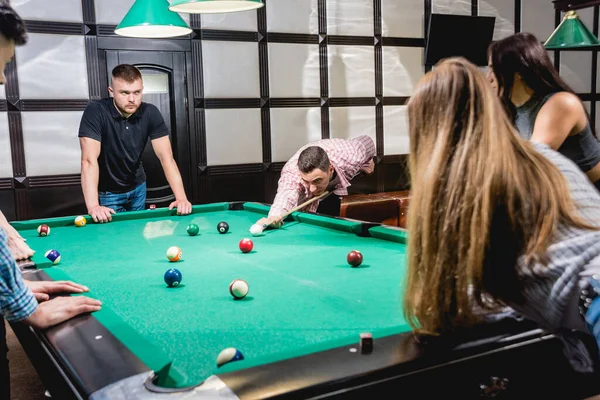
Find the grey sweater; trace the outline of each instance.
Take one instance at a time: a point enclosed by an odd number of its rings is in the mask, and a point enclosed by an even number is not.
[[[556,330],[563,328],[587,331],[578,311],[577,301],[585,276],[600,272],[600,231],[593,231],[576,228],[560,223],[547,253],[549,262],[545,265],[539,264],[533,265],[533,270],[525,267],[523,258],[518,260],[519,273],[525,288],[524,296],[526,300],[525,304],[510,306],[547,329]],[[573,162],[544,144],[533,142],[534,147],[560,170],[567,180],[571,195],[576,204],[580,216],[592,224],[600,226],[600,194],[582,171]]]

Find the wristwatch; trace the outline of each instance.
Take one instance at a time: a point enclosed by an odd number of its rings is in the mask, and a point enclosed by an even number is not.
[[[579,311],[582,316],[587,324],[586,315],[589,308],[593,301],[600,296],[600,279],[597,275],[593,275],[587,279],[583,289],[582,288],[580,292],[579,303]]]

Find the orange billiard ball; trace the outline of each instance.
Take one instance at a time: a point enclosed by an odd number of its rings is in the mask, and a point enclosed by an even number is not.
[[[175,246],[171,246],[167,251],[166,255],[169,260],[169,261],[174,262],[181,260],[182,256],[182,251],[179,247]]]

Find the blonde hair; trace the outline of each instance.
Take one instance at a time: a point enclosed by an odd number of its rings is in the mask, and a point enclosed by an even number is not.
[[[408,218],[408,272],[404,302],[404,312],[407,320],[418,333],[436,334],[473,324],[478,319],[473,309],[476,304],[485,308],[494,308],[506,300],[521,301],[519,280],[515,266],[517,258],[524,255],[527,262],[542,261],[559,222],[587,229],[593,229],[577,215],[565,178],[557,168],[516,133],[497,96],[483,74],[473,64],[462,58],[450,58],[442,61],[423,77],[408,104],[410,135],[409,165],[411,182],[411,201]]]

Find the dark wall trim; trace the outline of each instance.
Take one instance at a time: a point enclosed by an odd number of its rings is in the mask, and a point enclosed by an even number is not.
[[[13,176],[16,177],[26,177],[26,167],[24,149],[23,132],[20,112],[13,111],[9,111],[8,114],[9,132],[12,158]]]
[[[409,99],[409,97],[383,97],[383,105],[386,106],[404,106]]]
[[[216,98],[211,99],[195,99],[195,108],[218,109],[223,109],[230,108],[228,109],[245,108],[261,108],[261,99],[234,99]]]
[[[285,108],[308,107],[320,107],[320,98],[270,98],[270,108]]]
[[[102,97],[104,86],[102,86],[106,81],[101,79],[99,53],[97,43],[97,38],[94,36],[86,36],[85,40],[86,60],[89,92],[90,99],[97,100]]]
[[[19,109],[22,111],[83,111],[90,101],[88,100],[64,99],[66,100],[21,100],[19,104]]]
[[[364,37],[360,36],[348,36],[332,35],[328,35],[328,45],[363,45],[370,46],[374,45],[374,36],[368,36]]]
[[[81,23],[51,22],[53,21],[25,20],[25,22],[28,31],[32,33],[53,34],[76,35],[84,35],[89,31],[85,24]]]
[[[82,0],[82,4],[83,22],[86,24],[95,24],[96,22],[95,7],[95,0]]]
[[[358,97],[354,98],[329,98],[331,108],[332,107],[344,107],[365,106],[372,106],[376,105],[376,98],[372,97]]]
[[[249,174],[256,173],[260,173],[264,171],[264,164],[240,164],[238,165],[231,165],[215,166],[211,166],[207,168],[208,174],[209,176],[228,175]]]
[[[28,187],[31,188],[54,187],[57,186],[79,186],[81,183],[80,174],[70,174],[68,175],[40,176],[41,177],[28,177],[29,182]]]
[[[108,37],[98,36],[98,49],[103,50],[135,50],[158,51],[180,51],[185,52],[191,50],[191,44],[190,40],[180,39],[172,39],[168,40],[164,39],[145,39],[142,41],[136,39],[117,36],[113,37]]]
[[[17,72],[17,62],[15,58],[11,62],[6,65],[5,72],[6,81],[5,88],[5,92],[6,98],[9,103],[15,104],[19,99],[18,73]]]
[[[0,190],[12,189],[13,187],[13,178],[0,178]]]
[[[319,36],[317,35],[304,34],[284,33],[280,33],[268,32],[266,38],[269,43],[287,43],[291,44],[295,43],[300,44],[319,44]]]
[[[219,41],[227,41],[250,42],[258,42],[258,33],[256,32],[237,31],[217,30],[200,30],[200,36],[202,40]]]

